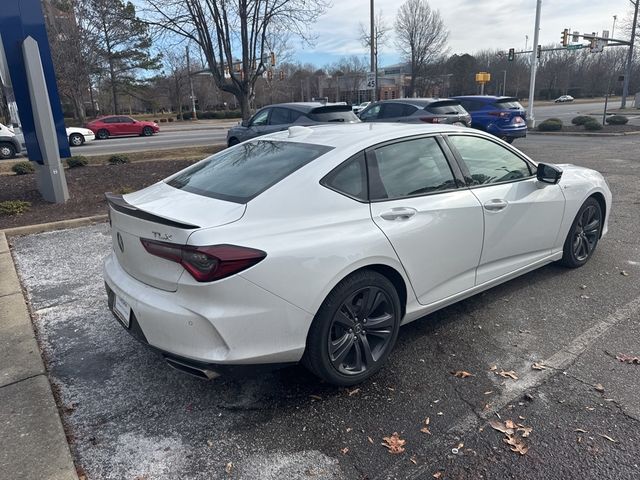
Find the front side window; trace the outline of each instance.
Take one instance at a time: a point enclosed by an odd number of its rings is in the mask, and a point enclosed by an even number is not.
[[[381,108],[381,104],[376,104],[367,109],[360,114],[360,119],[363,120],[370,120],[375,119],[377,118]]]
[[[289,111],[290,110],[282,108],[273,108],[269,121],[269,125],[281,125],[291,123]]]
[[[227,149],[204,160],[180,172],[166,181],[172,187],[205,196],[238,203],[245,203],[280,181],[298,169],[331,150],[332,147],[294,142],[258,140]]]
[[[422,195],[456,188],[456,182],[445,156],[434,137],[403,141],[375,149],[375,160],[370,167],[369,175],[370,187],[370,195],[372,200],[392,199],[418,195]]]
[[[468,171],[467,184],[472,185],[480,185],[512,181],[529,177],[532,173],[528,164],[521,158],[509,150],[487,139],[473,136],[448,136],[449,140],[466,166]]]
[[[269,109],[265,109],[257,113],[253,118],[251,122],[251,126],[259,126],[266,125],[268,120],[269,113]]]

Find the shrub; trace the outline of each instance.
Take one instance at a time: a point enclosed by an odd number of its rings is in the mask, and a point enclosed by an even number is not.
[[[129,163],[129,159],[126,155],[120,154],[116,154],[112,156],[108,159],[108,163],[112,165],[116,165]]]
[[[593,121],[586,122],[584,125],[584,129],[590,131],[594,131],[603,129],[603,125],[594,119]]]
[[[610,125],[623,125],[627,124],[629,120],[628,117],[620,115],[614,115],[606,118],[606,123]]]
[[[153,122],[158,123],[163,121],[163,119],[159,119],[158,121],[158,119],[154,119]],[[164,121],[166,121],[165,119]]]
[[[68,158],[67,157],[66,162],[69,168],[73,168],[86,166],[88,164],[88,160],[83,156],[72,156]]]
[[[182,120],[191,120],[192,118],[192,112],[190,111],[188,112],[184,112],[182,115]]]
[[[595,118],[591,116],[580,115],[575,117],[570,122],[574,125],[580,126],[590,121],[595,121]]]
[[[15,215],[24,213],[28,211],[31,207],[31,203],[26,201],[14,200],[0,202],[0,215]]]
[[[560,131],[562,128],[562,123],[559,119],[555,119],[551,118],[553,119],[548,119],[540,123],[537,128],[538,131],[548,132],[555,131]]]
[[[161,123],[166,123],[168,120],[165,118],[160,118],[159,121]],[[156,123],[158,123],[157,121]]]
[[[169,122],[174,122],[174,118],[172,117],[170,117],[166,120]]]
[[[31,162],[27,161],[22,161],[17,163],[12,166],[12,171],[17,175],[33,174],[35,172],[35,168]]]

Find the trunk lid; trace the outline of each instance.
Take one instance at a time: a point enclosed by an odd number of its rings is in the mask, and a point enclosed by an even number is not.
[[[112,232],[112,241],[113,249],[120,265],[129,275],[143,283],[167,291],[177,291],[177,283],[184,270],[180,264],[149,254],[140,241],[143,238],[182,245],[186,245],[191,234],[198,229],[215,227],[238,221],[244,214],[247,205],[211,198],[177,189],[160,182],[138,192],[122,196],[107,194]]]

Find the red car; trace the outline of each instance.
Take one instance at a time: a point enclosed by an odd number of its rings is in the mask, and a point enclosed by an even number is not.
[[[106,139],[112,136],[132,135],[149,136],[159,132],[159,127],[155,122],[143,121],[139,121],[127,116],[105,116],[88,123],[87,127],[95,133],[97,139]]]

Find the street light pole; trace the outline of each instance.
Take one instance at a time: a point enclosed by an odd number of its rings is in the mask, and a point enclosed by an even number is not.
[[[189,48],[187,44],[186,48],[186,52],[187,70],[189,80],[191,100],[192,106],[192,120],[197,120],[197,115],[195,98],[194,93],[192,77],[191,78],[190,59]]]
[[[531,69],[530,86],[528,111],[528,116],[527,121],[529,128],[535,127],[534,107],[535,85],[537,65],[537,48],[539,40],[539,32],[542,0],[537,0],[534,33],[533,44],[531,58]]]
[[[632,64],[633,58],[633,52],[635,40],[636,32],[636,28],[638,20],[638,11],[640,4],[640,0],[635,0],[635,2],[631,1],[634,5],[634,14],[632,26],[631,36],[627,61],[624,78],[623,90],[622,95],[621,104],[620,108],[626,108],[626,98],[629,93],[629,84]]]
[[[371,67],[370,72],[374,73],[376,85],[373,87],[372,101],[377,101],[377,87],[378,89],[377,80],[376,49],[375,30],[374,7],[374,0],[370,0],[370,59]]]

